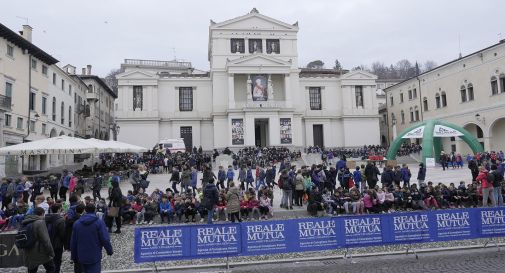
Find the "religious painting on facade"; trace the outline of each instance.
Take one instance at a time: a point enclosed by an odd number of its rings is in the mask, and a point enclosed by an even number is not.
[[[280,44],[278,39],[267,39],[266,41],[267,53],[269,54],[276,53],[274,54],[279,54],[280,52]]]
[[[251,75],[252,93],[252,94],[253,101],[267,101],[268,99],[268,92],[267,88],[268,84],[268,76],[266,75]]]
[[[231,53],[245,53],[245,44],[244,39],[231,39]]]
[[[243,145],[244,143],[244,134],[243,123],[243,119],[232,119],[231,124],[232,122],[232,145]]]
[[[291,118],[280,118],[280,136],[281,144],[292,144],[292,135],[291,122]]]
[[[262,40],[260,39],[249,39],[248,41],[249,49],[249,53],[261,53],[262,51]]]

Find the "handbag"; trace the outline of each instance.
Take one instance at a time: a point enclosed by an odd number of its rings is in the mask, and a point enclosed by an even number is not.
[[[119,207],[109,207],[108,212],[108,214],[106,214],[110,217],[114,217],[112,218],[118,217],[119,213]]]

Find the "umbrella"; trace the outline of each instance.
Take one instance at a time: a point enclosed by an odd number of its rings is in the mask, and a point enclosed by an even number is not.
[[[97,139],[92,138],[85,141],[87,141],[91,144],[95,146],[96,146],[100,153],[139,153],[146,152],[150,149],[143,147],[121,142],[110,140],[112,141],[105,141]]]
[[[43,155],[58,154],[62,155],[69,154],[78,154],[97,153],[98,151],[97,147],[88,142],[84,139],[65,136],[56,137],[38,140],[0,148],[0,155]]]

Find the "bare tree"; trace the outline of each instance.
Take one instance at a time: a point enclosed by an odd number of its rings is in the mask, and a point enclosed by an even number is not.
[[[342,66],[338,59],[335,59],[335,64],[334,69],[337,70],[342,70]]]
[[[123,72],[121,69],[112,69],[107,75],[104,79],[106,84],[113,90],[113,92],[117,94],[118,90],[118,82],[115,76]]]
[[[431,60],[426,61],[424,64],[423,64],[421,68],[421,72],[425,72],[431,70],[436,67],[438,66],[436,62]]]

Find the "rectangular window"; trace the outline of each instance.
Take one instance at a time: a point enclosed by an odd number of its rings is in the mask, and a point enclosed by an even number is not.
[[[410,111],[410,121],[413,122],[414,120],[414,112],[412,111]]]
[[[355,95],[356,107],[364,107],[363,94],[363,86],[355,86]]]
[[[42,65],[42,74],[46,76],[48,75],[48,67],[46,65]]]
[[[441,106],[440,96],[437,96],[436,99],[436,107],[437,109],[442,107]]]
[[[505,93],[505,76],[501,76],[499,80],[501,89],[501,93]]]
[[[5,126],[7,127],[11,127],[12,125],[12,116],[9,114],[5,114]]]
[[[245,53],[245,43],[244,39],[232,39],[230,40],[231,46],[231,53]]]
[[[320,110],[322,109],[321,100],[321,88],[319,87],[310,87],[309,90],[309,97],[310,109],[313,110]]]
[[[35,121],[30,121],[30,132],[35,132],[36,130],[35,131],[36,127],[35,129],[36,124]]]
[[[32,69],[35,69],[36,71],[37,67],[37,61],[32,59],[31,64]]]
[[[72,94],[72,87],[69,83],[68,88],[70,97]]]
[[[498,94],[499,90],[498,92],[498,85],[497,81],[495,77],[493,77],[493,80],[492,78],[491,83],[492,95],[494,95]]]
[[[413,97],[414,99],[417,98],[417,91],[415,87],[413,90]]]
[[[473,85],[472,86],[468,86],[468,99],[469,101],[473,101],[474,100],[474,96]]]
[[[423,100],[423,105],[424,111],[428,111],[428,100],[426,99]]]
[[[390,106],[394,105],[394,98],[391,94],[390,99]]]
[[[30,110],[34,111],[35,109],[36,98],[36,94],[34,92],[30,92],[29,102],[29,106]]]
[[[400,93],[400,103],[403,103],[404,101],[404,94],[402,93]]]
[[[46,124],[42,124],[42,134],[45,135],[47,130],[47,125]]]
[[[450,137],[450,141],[455,141],[455,137]]]
[[[47,114],[47,97],[42,97],[42,114],[45,114],[43,115]]]
[[[133,86],[133,110],[140,109],[142,112],[143,108],[143,87],[141,86]],[[190,109],[189,111],[191,111]]]
[[[401,124],[405,124],[405,115],[403,111],[401,113]]]
[[[409,100],[412,100],[412,90],[408,90],[408,96]]]
[[[13,87],[12,83],[6,82],[5,87],[5,96],[11,98],[12,98],[12,85]]]
[[[17,120],[17,129],[23,129],[23,118],[18,117]]]
[[[64,90],[66,89],[64,88],[65,86],[65,81],[63,78],[61,81],[61,89]]]
[[[182,111],[192,111],[193,109],[193,88],[191,87],[180,87],[179,90],[179,110]]]
[[[419,111],[420,110],[415,110],[415,120],[418,121],[420,120]]]
[[[56,75],[57,74],[53,73],[53,81],[52,79],[53,85],[56,85]]]
[[[52,120],[55,121],[56,121],[56,100],[53,96],[52,109]]]
[[[7,55],[11,57],[14,57],[14,47],[10,45],[7,44]]]

